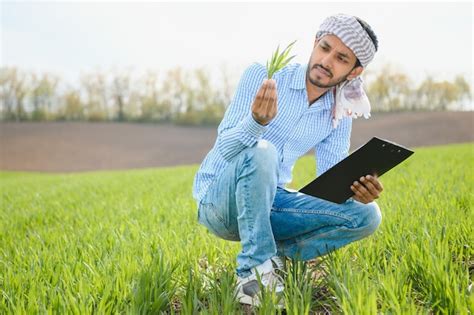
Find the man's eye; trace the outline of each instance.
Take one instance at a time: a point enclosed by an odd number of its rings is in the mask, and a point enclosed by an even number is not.
[[[342,57],[338,57],[339,60],[345,63],[347,63],[347,61],[343,58]]]
[[[325,46],[321,46],[322,50],[326,51],[329,49]]]

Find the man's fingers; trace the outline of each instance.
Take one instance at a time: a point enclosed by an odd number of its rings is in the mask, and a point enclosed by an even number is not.
[[[265,94],[265,96],[263,102],[263,113],[268,116],[271,110],[271,108],[276,99],[276,94],[275,81],[273,80],[268,80],[267,87]]]
[[[269,80],[264,80],[260,88],[257,93],[256,98],[257,109],[261,107],[261,103],[263,102],[264,98],[268,83],[266,82]]]
[[[265,79],[262,84],[255,98],[252,108],[252,112],[255,119],[262,123],[267,124],[276,114],[276,96],[277,98],[276,89],[276,84],[275,80],[269,79]]]
[[[268,114],[270,117],[274,117],[276,116],[277,108],[277,95],[276,82],[274,82],[272,90],[272,94],[271,101],[269,104],[269,106],[267,109]]]
[[[371,198],[371,195],[369,191],[361,184],[359,182],[355,181],[353,184],[353,185],[357,190],[364,198],[369,199]]]
[[[269,114],[271,117],[275,117],[277,113],[277,99],[275,99],[275,102],[274,100],[272,107],[271,105],[271,109],[269,113]]]
[[[351,187],[351,188],[353,191],[358,200],[362,202],[365,198],[365,196],[356,188],[352,186]]]
[[[258,99],[258,104],[257,108],[259,112],[262,115],[264,113],[266,105],[266,101],[267,102],[270,89],[270,81],[266,79],[263,84],[263,92],[262,97]]]
[[[361,195],[358,191],[354,196],[353,199],[354,199],[360,202],[365,204],[369,202],[362,196]]]
[[[252,109],[252,113],[257,119],[261,119],[262,117],[261,116],[263,104],[264,99],[268,84],[268,79],[264,79],[255,97],[254,104],[253,102]]]
[[[379,192],[383,191],[383,186],[381,182],[379,180],[377,176],[367,175],[366,177],[376,188]]]
[[[369,190],[370,194],[375,198],[378,198],[379,196],[379,192],[377,188],[376,188],[372,182],[363,177],[362,176],[361,181],[365,187]]]
[[[382,183],[378,179],[376,176],[369,175],[360,178],[359,181],[354,181],[353,185],[351,185],[351,189],[355,195],[354,199],[364,203],[368,203],[373,201],[373,200],[378,198],[383,189]]]
[[[268,86],[267,90],[265,94],[265,99],[263,103],[261,114],[266,118],[264,119],[272,120],[275,115],[274,110],[275,112],[274,106],[275,108],[276,96],[276,85],[274,80],[269,80]]]

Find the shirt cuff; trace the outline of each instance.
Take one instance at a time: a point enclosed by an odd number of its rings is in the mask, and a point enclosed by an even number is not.
[[[242,135],[243,143],[247,145],[248,146],[253,145],[253,144],[263,133],[267,128],[268,125],[262,125],[256,121],[254,119],[251,113],[249,116],[248,116],[242,121],[241,126]]]

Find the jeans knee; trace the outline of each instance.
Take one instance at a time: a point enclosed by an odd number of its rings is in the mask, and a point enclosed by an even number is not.
[[[357,211],[357,226],[361,231],[364,237],[374,233],[377,229],[381,223],[382,217],[380,208],[375,201],[367,204],[359,203]]]
[[[252,158],[253,162],[257,164],[260,169],[268,169],[273,170],[278,167],[278,152],[274,144],[266,140],[263,139],[258,141],[256,145],[248,149],[253,153]]]
[[[380,225],[382,220],[382,216],[380,208],[378,204],[374,201],[367,204],[366,205],[366,216],[365,221],[367,233],[370,234],[374,233]]]

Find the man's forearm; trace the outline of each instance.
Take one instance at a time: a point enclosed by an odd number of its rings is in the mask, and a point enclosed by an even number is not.
[[[256,143],[267,128],[268,127],[260,124],[254,120],[250,112],[249,115],[244,118],[241,122],[234,127],[224,130],[218,135],[217,146],[218,150],[225,160],[229,161],[247,147],[251,147]]]

